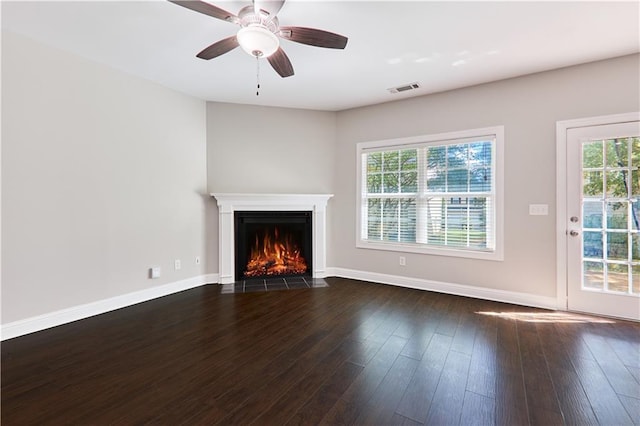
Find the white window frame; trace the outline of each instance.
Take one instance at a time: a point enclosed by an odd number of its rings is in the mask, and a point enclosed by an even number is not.
[[[457,257],[499,261],[504,259],[504,157],[504,125],[483,128],[403,138],[363,142],[357,144],[356,151],[357,164],[356,207],[356,244],[357,248]],[[418,145],[442,145],[460,143],[478,139],[489,137],[495,140],[493,160],[494,169],[492,174],[495,198],[495,214],[493,219],[495,246],[494,250],[463,248],[422,244],[381,241],[374,241],[362,238],[364,232],[363,225],[363,211],[366,211],[363,188],[366,188],[366,183],[363,179],[366,171],[362,163],[363,153],[372,150],[393,150],[408,149]]]

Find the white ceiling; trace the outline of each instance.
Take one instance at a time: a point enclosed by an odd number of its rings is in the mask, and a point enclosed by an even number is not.
[[[281,44],[294,66],[295,75],[284,79],[279,77],[265,60],[260,61],[261,96],[256,96],[256,60],[238,48],[208,62],[194,56],[205,47],[236,32],[237,26],[162,0],[148,1],[43,1],[2,1],[2,27],[199,98],[214,101],[336,111],[452,89],[582,63],[640,52],[639,2],[547,2],[321,1],[289,0],[278,14],[281,25],[313,27],[345,35],[350,39],[345,50],[324,49],[283,40]],[[233,13],[251,2],[219,0],[212,3]],[[390,94],[386,89],[418,81],[422,88],[399,94]]]

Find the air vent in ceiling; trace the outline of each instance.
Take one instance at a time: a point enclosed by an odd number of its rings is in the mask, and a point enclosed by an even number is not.
[[[391,93],[399,93],[403,92],[420,88],[420,86],[418,82],[413,82],[415,83],[412,83],[393,88],[386,89]]]

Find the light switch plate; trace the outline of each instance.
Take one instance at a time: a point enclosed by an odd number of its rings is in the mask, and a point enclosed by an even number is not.
[[[529,207],[529,214],[532,215],[541,215],[545,216],[548,215],[548,205],[546,204],[530,204]]]

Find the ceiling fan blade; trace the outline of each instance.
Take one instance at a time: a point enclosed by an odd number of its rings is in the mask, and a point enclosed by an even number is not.
[[[199,58],[208,60],[217,57],[230,51],[239,46],[236,36],[235,35],[214,43],[206,48],[196,55]]]
[[[267,58],[268,61],[277,73],[283,78],[288,77],[294,75],[294,71],[291,63],[288,57],[282,49],[283,48],[279,48],[276,52]]]
[[[254,10],[256,14],[261,10],[267,12],[272,18],[277,15],[277,14],[281,9],[285,2],[285,0],[252,0],[254,5]]]
[[[292,26],[287,27],[280,27],[279,35],[283,38],[300,43],[320,47],[339,49],[344,49],[348,41],[348,38],[341,35],[317,29]]]
[[[197,12],[219,19],[232,22],[238,18],[233,14],[222,9],[205,2],[196,0],[167,0],[170,2],[184,7]]]

